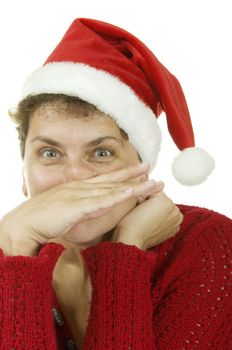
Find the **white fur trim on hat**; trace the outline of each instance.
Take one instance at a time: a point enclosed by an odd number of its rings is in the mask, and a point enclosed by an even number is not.
[[[109,115],[128,135],[129,139],[141,157],[142,161],[150,165],[150,171],[154,168],[160,148],[161,138],[161,132],[155,116],[153,112],[135,93],[130,87],[116,77],[102,70],[98,70],[86,64],[67,62],[56,62],[46,64],[33,72],[26,81],[23,88],[22,98],[43,93],[60,93],[78,97],[94,105],[101,111]]]
[[[172,167],[173,174],[177,181],[184,185],[190,186],[199,184],[203,182],[209,176],[213,169],[215,165],[214,159],[204,150],[200,148],[190,147],[182,151],[174,160]]]

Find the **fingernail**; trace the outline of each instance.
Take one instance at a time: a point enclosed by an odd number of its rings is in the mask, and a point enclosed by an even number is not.
[[[142,169],[146,169],[149,168],[149,164],[145,163],[141,163],[137,166]]]
[[[123,192],[128,193],[133,193],[134,190],[133,187],[130,187],[124,190],[123,191]]]
[[[156,182],[155,183],[157,187],[161,187],[164,186],[164,182],[160,181]]]
[[[144,185],[148,186],[152,186],[156,185],[156,182],[153,180],[149,180],[145,182],[144,181]]]

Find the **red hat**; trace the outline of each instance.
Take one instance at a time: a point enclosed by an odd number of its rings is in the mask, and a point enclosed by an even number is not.
[[[174,161],[173,166],[173,174],[179,182],[186,185],[194,185],[203,182],[211,172],[214,167],[214,162],[210,155],[200,148],[195,148],[194,136],[189,112],[182,89],[177,79],[163,66],[149,49],[137,38],[123,29],[107,23],[91,19],[75,19],[61,41],[45,62],[43,66],[33,72],[24,85],[22,97],[44,93],[61,93],[78,97],[94,105],[101,111],[111,116],[116,123],[127,133],[130,141],[138,152],[143,162],[149,163],[151,171],[156,163],[161,141],[161,133],[156,118],[164,111],[167,118],[168,129],[177,147],[182,151]]]

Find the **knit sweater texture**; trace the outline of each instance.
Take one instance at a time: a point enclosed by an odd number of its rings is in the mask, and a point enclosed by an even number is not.
[[[232,350],[232,220],[222,215],[206,209],[181,205],[180,209],[184,216],[184,220],[178,233],[173,237],[145,252],[136,247],[120,243],[104,242],[82,250],[82,255],[86,263],[92,283],[92,296],[88,324],[82,350],[193,350]],[[0,350],[41,350],[76,349],[66,322],[54,322],[52,308],[63,314],[52,287],[52,273],[57,260],[64,249],[60,244],[49,243],[44,245],[36,257],[14,256],[6,256],[1,252],[0,263]]]

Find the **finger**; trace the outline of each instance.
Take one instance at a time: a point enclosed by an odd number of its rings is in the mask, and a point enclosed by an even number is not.
[[[90,217],[93,213],[100,212],[104,212],[104,209],[111,208],[117,204],[121,203],[127,200],[133,196],[133,188],[127,188],[126,190],[96,197],[94,199],[90,198],[85,198],[81,201],[78,201],[78,206],[81,206],[80,210],[81,214],[81,217],[86,218]]]
[[[134,192],[133,196],[138,194],[136,193],[142,193],[147,190],[147,185],[141,184],[137,187],[136,184],[115,183],[111,183],[113,184],[90,184],[90,186],[86,184],[81,187],[75,188],[73,183],[72,185],[66,187],[65,191],[58,194],[62,197],[62,196],[64,192],[64,197],[68,200],[78,201],[84,198],[92,198],[109,194],[113,194],[113,193],[126,191],[128,188],[132,188]],[[148,184],[149,188],[151,187]]]
[[[149,193],[146,194],[147,197],[151,197],[151,196],[162,192],[164,188],[164,186],[165,186],[163,182],[161,181],[158,182],[154,181],[154,185],[149,192]]]
[[[73,181],[66,184],[61,189],[61,193],[65,192],[70,193],[74,193],[89,192],[89,197],[95,190],[97,191],[106,190],[110,192],[111,191],[118,189],[124,189],[131,185],[130,183],[120,182],[115,183],[113,182],[94,183],[90,183],[75,181]]]
[[[120,182],[119,181],[115,182],[84,182],[74,181],[70,182],[65,185],[65,189],[70,190],[85,190],[87,191],[98,188],[101,189],[107,188],[108,189],[124,188],[128,186],[132,186],[137,184],[144,183],[148,181],[147,178],[144,178],[143,180],[135,182],[130,181]],[[137,177],[140,178],[140,177],[141,176]],[[159,184],[156,185],[159,186]]]
[[[125,185],[125,183],[118,183],[116,184],[111,182],[93,183],[82,181],[77,180],[66,183],[65,186],[63,183],[61,186],[59,185],[60,187],[65,189],[68,190],[89,190],[93,189],[98,188],[117,187],[115,186]]]
[[[80,206],[81,204],[81,211],[83,216],[85,217],[92,213],[93,213],[101,209],[109,208],[114,206],[117,204],[124,202],[130,198],[143,194],[150,190],[155,184],[153,180],[151,180],[141,184],[137,184],[119,191],[112,192],[112,193],[101,196],[97,196],[93,198],[85,198],[80,201],[79,199],[77,202]]]
[[[86,221],[86,217],[89,221],[89,219],[93,219],[98,218],[105,215],[106,214],[110,212],[113,208],[113,206],[111,206],[106,208],[95,210],[97,211],[92,212],[88,214],[85,214],[85,215],[82,220],[79,220],[79,224],[80,223],[84,221]]]
[[[150,195],[150,197],[155,199],[156,198],[160,200],[162,200],[162,201],[165,205],[165,201],[170,201],[170,203],[173,203],[171,199],[167,196],[165,192],[161,189],[161,190],[155,193]]]
[[[146,201],[147,197],[146,199],[145,196],[138,196],[137,199],[137,205],[139,205]]]
[[[127,167],[108,173],[104,174],[88,179],[85,180],[85,182],[89,183],[110,182],[123,182],[133,178],[137,177],[146,173],[149,169],[149,165],[145,163],[140,163],[139,165]]]
[[[123,186],[106,186],[98,188],[97,189],[95,185],[95,188],[87,188],[79,189],[81,188],[71,190],[66,192],[66,196],[67,200],[73,200],[74,202],[77,201],[81,200],[85,198],[93,198],[101,196],[113,194],[115,192],[121,192],[125,190],[129,187],[124,185],[126,184],[121,185]]]
[[[139,197],[137,196],[142,196],[146,197],[147,194],[148,196],[150,192],[153,191],[156,186],[156,184],[154,180],[148,180],[148,181],[141,183],[134,184],[130,184],[133,189],[134,193],[134,196]]]
[[[137,200],[137,204],[141,204],[148,199],[162,191],[164,187],[164,183],[162,182],[156,182],[155,181],[154,186],[152,186],[143,194],[138,196]]]
[[[82,189],[78,188],[77,190],[73,189],[66,192],[67,199],[70,200],[70,199],[74,202],[78,202],[81,200],[89,198],[98,202],[98,200],[104,196],[112,196],[112,198],[115,198],[115,194],[119,193],[123,193],[128,191],[132,193],[129,195],[135,197],[140,196],[145,198],[157,186],[157,191],[159,191],[160,185],[155,183],[152,179],[143,183],[133,184],[115,184],[110,186],[100,187],[101,188]]]

